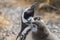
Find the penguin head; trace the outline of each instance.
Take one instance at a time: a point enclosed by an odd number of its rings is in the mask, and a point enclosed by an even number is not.
[[[24,13],[24,17],[25,19],[29,19],[29,17],[33,17],[34,15],[34,10],[29,9],[25,12]]]
[[[35,2],[32,6],[25,9],[22,15],[22,19],[24,23],[29,22],[33,19],[34,14],[34,10],[36,6],[36,4]]]

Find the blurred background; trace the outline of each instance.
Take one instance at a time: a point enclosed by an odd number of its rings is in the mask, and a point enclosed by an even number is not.
[[[48,25],[48,27],[50,30],[52,32],[58,36],[60,39],[60,0],[0,0],[0,40],[15,40],[16,38],[16,37],[20,31],[21,25],[21,15],[25,8],[30,7],[34,2],[34,1],[38,2],[37,6],[35,10],[35,17],[37,15],[38,16],[42,16],[44,21],[45,21],[46,25]]]

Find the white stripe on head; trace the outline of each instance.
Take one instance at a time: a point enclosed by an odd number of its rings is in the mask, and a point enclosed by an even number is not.
[[[23,13],[22,16],[22,20],[24,23],[28,22],[24,17],[24,12],[25,12],[29,9],[27,8],[26,8]]]
[[[22,20],[25,24],[26,23],[29,21],[34,21],[33,17],[30,17],[26,20],[24,17],[24,12],[22,15]]]
[[[25,12],[29,9],[31,8],[29,7],[25,9],[22,15],[22,21],[25,23],[29,21],[31,21],[32,17],[30,17],[26,20],[24,17],[24,12]],[[28,16],[28,15],[27,14],[27,16]]]
[[[22,15],[22,20],[24,23],[28,22],[24,17],[24,12]]]

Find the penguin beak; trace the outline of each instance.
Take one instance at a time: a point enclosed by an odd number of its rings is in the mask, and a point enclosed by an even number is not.
[[[31,9],[33,9],[37,6],[37,2],[36,2],[32,4]]]

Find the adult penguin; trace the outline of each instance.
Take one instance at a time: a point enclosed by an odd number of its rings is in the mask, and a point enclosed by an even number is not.
[[[34,10],[36,6],[37,2],[36,2],[30,7],[26,8],[22,14],[21,19],[21,30],[18,35],[16,39],[17,40],[17,39],[21,34],[24,29],[29,26],[28,23],[29,25],[32,20],[33,22]]]

